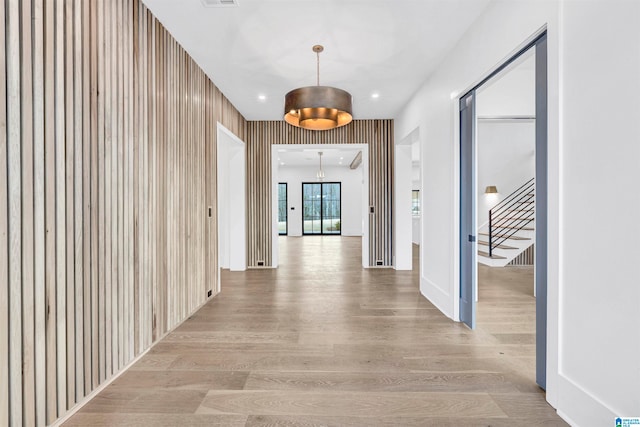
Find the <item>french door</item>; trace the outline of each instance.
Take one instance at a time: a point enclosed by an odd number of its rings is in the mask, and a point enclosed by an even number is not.
[[[341,235],[341,183],[337,182],[329,182],[327,183],[302,183],[302,200],[303,204],[302,227],[304,235]]]

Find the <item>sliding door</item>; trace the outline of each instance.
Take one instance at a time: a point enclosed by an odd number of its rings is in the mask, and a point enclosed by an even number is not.
[[[303,235],[341,235],[341,183],[302,183],[303,213]]]
[[[470,92],[464,97],[460,99],[460,226],[460,320],[470,328],[474,330],[476,309],[474,297],[477,284],[476,256],[477,252],[476,243],[476,223],[475,144],[475,90]]]

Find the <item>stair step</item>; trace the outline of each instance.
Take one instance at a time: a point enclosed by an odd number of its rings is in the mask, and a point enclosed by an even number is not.
[[[532,201],[518,201],[513,203],[524,204],[533,204],[536,202]]]
[[[505,238],[513,240],[531,240],[531,238],[522,237],[518,236],[510,236],[498,234],[494,234],[494,237],[497,238]],[[477,234],[487,236],[489,235],[489,233],[481,232]]]
[[[507,258],[502,256],[496,255],[492,255],[490,256],[488,252],[486,252],[478,250],[478,255],[493,259],[505,259]]]
[[[530,231],[534,231],[534,228],[530,227],[525,227],[507,226],[496,226],[495,229],[512,229]]]
[[[506,245],[500,244],[501,245],[494,246],[494,248],[505,249],[519,249],[516,247]],[[490,242],[479,240],[477,242],[479,245],[488,246]]]
[[[534,209],[509,209],[506,211],[511,212],[533,212],[536,210]]]

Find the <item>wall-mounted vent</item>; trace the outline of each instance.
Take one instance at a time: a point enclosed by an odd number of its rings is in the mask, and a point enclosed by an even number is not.
[[[203,5],[206,7],[237,7],[238,5],[238,0],[201,0]]]
[[[350,165],[350,169],[354,170],[358,168],[360,165],[362,161],[362,151],[359,151],[355,157],[354,158]]]

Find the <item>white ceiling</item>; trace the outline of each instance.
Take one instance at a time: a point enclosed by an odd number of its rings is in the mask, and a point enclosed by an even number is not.
[[[294,148],[279,148],[277,154],[280,165],[280,167],[299,166],[305,166],[319,168],[319,157],[318,152],[323,152],[322,161],[323,167],[339,166],[349,167],[352,161],[361,149],[327,148],[326,146],[313,148],[305,148],[297,146]]]
[[[354,119],[393,118],[405,104],[488,4],[489,0],[239,0],[239,7],[205,8],[200,0],[143,0],[158,19],[204,70],[218,87],[248,120],[282,120],[284,95],[294,88],[316,84],[316,58],[310,47],[316,44],[324,44],[325,50],[320,56],[320,84],[348,90],[353,96]],[[378,99],[372,99],[374,93],[380,94]]]

